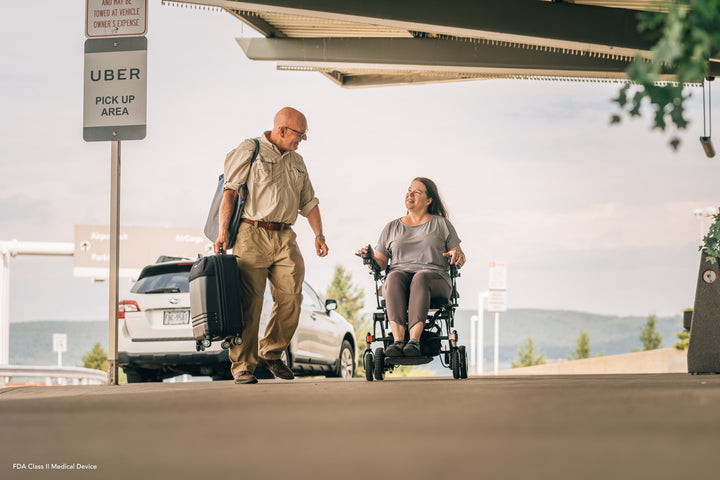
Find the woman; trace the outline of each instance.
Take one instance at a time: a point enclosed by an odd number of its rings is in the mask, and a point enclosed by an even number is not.
[[[432,297],[450,297],[452,285],[448,272],[450,263],[461,267],[466,260],[460,245],[460,240],[453,226],[447,218],[447,213],[434,182],[428,178],[418,177],[413,180],[405,197],[406,215],[387,224],[383,230],[373,254],[382,271],[390,267],[382,288],[382,294],[385,299],[388,317],[395,342],[386,349],[387,356],[421,356],[419,341]],[[406,328],[409,329],[409,342],[404,343]],[[367,253],[368,247],[364,247],[356,255]]]

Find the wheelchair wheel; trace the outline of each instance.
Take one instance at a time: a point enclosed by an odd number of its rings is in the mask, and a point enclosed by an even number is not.
[[[468,378],[468,359],[466,350],[466,346],[458,346],[458,352],[460,367],[460,379],[464,379]]]
[[[367,381],[373,381],[373,355],[370,350],[366,350],[363,356],[363,364],[365,371],[365,377]]]
[[[454,380],[460,378],[460,356],[457,348],[453,348],[450,353],[450,362]]]
[[[379,381],[384,380],[385,376],[384,364],[385,356],[384,348],[378,347],[375,352],[374,365],[374,378]]]

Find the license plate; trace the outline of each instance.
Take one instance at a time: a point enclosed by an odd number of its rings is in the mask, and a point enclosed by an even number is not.
[[[190,311],[164,311],[163,325],[180,325],[189,324],[190,315]]]

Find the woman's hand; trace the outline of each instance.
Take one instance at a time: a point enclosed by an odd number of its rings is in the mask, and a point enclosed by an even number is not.
[[[387,269],[389,259],[382,254],[372,249],[369,245],[364,246],[355,253],[356,256],[362,256],[368,253],[371,253],[373,257],[381,271]],[[372,269],[372,264],[367,267]]]
[[[442,254],[445,257],[449,257],[450,261],[450,264],[456,265],[459,269],[465,264],[466,260],[465,254],[462,250],[459,245]]]

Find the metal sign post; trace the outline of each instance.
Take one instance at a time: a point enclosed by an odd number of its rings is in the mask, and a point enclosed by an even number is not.
[[[479,292],[478,297],[478,303],[477,316],[474,316],[477,324],[476,329],[473,336],[474,340],[475,349],[473,350],[475,358],[474,363],[476,368],[475,371],[477,375],[484,375],[484,318],[485,300],[489,297],[489,292],[485,291],[486,292]]]
[[[111,146],[111,201],[110,224],[109,305],[108,369],[108,385],[118,385],[118,349],[117,332],[118,328],[119,276],[119,229],[120,205],[121,141],[112,141]]]
[[[62,353],[67,352],[67,334],[59,334],[55,333],[57,334],[53,334],[53,351],[58,353],[58,367],[62,367]]]
[[[507,311],[506,301],[507,297],[506,292],[506,270],[505,265],[501,263],[491,262],[489,266],[489,281],[488,304],[488,312],[495,312],[494,325],[494,375],[499,375],[499,313]]]

